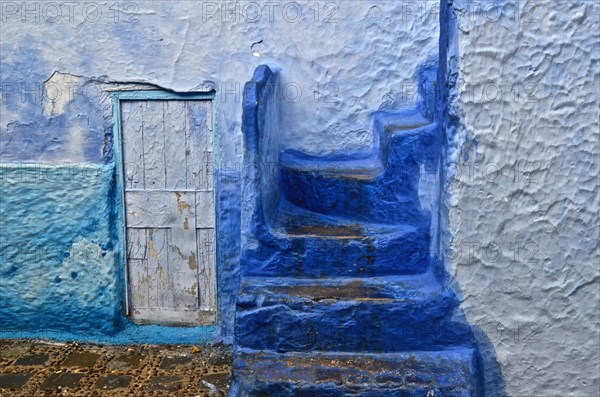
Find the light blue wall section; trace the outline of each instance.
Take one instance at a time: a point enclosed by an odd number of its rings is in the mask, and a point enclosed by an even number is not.
[[[119,141],[114,139],[113,126],[118,123],[110,92],[124,86],[82,78],[67,77],[77,90],[95,90],[100,94],[89,104],[90,99],[75,95],[64,107],[59,115],[43,115],[40,111],[21,109],[31,122],[10,124],[2,134],[0,164],[2,175],[0,182],[1,201],[0,278],[1,291],[0,334],[7,337],[36,337],[69,340],[85,340],[115,343],[204,343],[220,339],[230,340],[233,326],[233,310],[237,288],[236,278],[239,248],[239,172],[230,159],[214,167],[217,186],[218,319],[216,325],[187,328],[135,325],[123,313],[125,302],[125,270],[123,266],[123,218],[118,170],[121,166]],[[162,91],[153,96],[162,94],[177,99],[177,94]],[[147,90],[157,87],[137,84],[135,88]],[[205,91],[197,95],[212,98],[213,94]]]
[[[214,340],[218,328],[214,326],[188,328],[136,325],[123,316],[124,292],[122,254],[118,238],[119,216],[116,204],[114,165],[70,163],[52,165],[39,163],[6,163],[0,165],[0,217],[2,224],[0,231],[0,337],[41,338],[117,343],[179,343],[183,344],[204,343]]]
[[[1,256],[0,322],[5,330],[58,330],[69,332],[112,334],[118,328],[121,305],[121,284],[118,270],[115,265],[117,253],[111,228],[113,165],[72,164],[56,165],[26,164],[2,164],[0,211],[2,226],[0,230]]]

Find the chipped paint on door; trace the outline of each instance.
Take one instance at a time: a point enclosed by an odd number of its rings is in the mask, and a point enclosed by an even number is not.
[[[180,325],[213,324],[216,315],[215,209],[213,179],[213,163],[212,101],[208,100],[127,100],[120,103],[123,150],[124,192],[126,219],[126,246],[128,278],[129,311],[135,322]]]

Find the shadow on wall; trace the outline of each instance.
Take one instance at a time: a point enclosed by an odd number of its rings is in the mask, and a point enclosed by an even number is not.
[[[484,374],[485,392],[485,397],[503,397],[507,395],[505,382],[496,354],[493,344],[486,334],[480,327],[471,325],[471,327],[476,340],[481,358],[481,365]]]
[[[441,126],[442,138],[442,180],[440,192],[440,227],[439,244],[441,250],[445,250],[445,245],[452,238],[448,234],[448,209],[447,204],[450,200],[449,193],[444,187],[449,185],[450,174],[449,170],[452,166],[452,160],[449,154],[449,148],[453,146],[456,133],[459,129],[460,117],[452,111],[452,103],[458,96],[459,84],[459,49],[457,37],[457,18],[452,7],[453,0],[440,0],[440,28],[438,81],[437,92],[437,106],[436,113]],[[479,326],[469,324],[463,310],[459,306],[455,313],[455,317],[460,319],[460,323],[469,328],[469,332],[477,347],[482,372],[480,381],[486,397],[506,397],[506,384],[499,364],[494,346],[486,332]],[[454,280],[449,279],[454,291],[460,291]],[[449,274],[444,269],[444,276],[450,278]],[[458,300],[462,302],[462,297],[457,295]],[[437,254],[443,257],[442,253]]]

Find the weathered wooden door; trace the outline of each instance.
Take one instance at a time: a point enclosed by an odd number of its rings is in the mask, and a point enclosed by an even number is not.
[[[133,320],[140,323],[183,325],[209,324],[214,322],[216,310],[215,229],[213,175],[213,149],[212,100],[128,100],[121,102],[121,127],[123,146],[127,263],[128,270],[129,312]]]

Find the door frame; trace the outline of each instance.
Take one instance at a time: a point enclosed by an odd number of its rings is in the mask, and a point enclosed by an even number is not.
[[[120,223],[117,228],[118,245],[120,252],[117,256],[117,264],[121,266],[124,292],[123,316],[130,317],[130,295],[127,254],[127,230],[125,199],[123,144],[121,109],[121,102],[130,101],[206,100],[211,101],[211,112],[213,136],[213,171],[213,195],[215,215],[215,238],[218,242],[218,218],[216,213],[218,184],[217,171],[217,166],[219,158],[219,145],[217,129],[216,94],[214,90],[202,92],[184,92],[180,93],[152,88],[150,89],[118,90],[109,92],[112,103],[113,149],[113,160],[115,165],[116,201],[117,218]],[[219,314],[218,283],[218,244],[215,244],[216,304],[213,324],[217,322]]]

